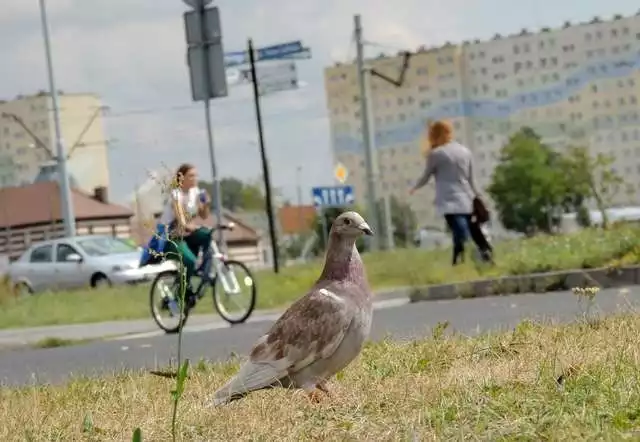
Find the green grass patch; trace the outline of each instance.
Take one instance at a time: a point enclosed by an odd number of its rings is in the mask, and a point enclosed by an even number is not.
[[[364,258],[370,283],[374,289],[380,289],[407,286],[415,287],[450,282],[465,281],[496,276],[515,275],[576,268],[590,268],[608,265],[633,264],[640,262],[640,228],[627,225],[614,227],[606,231],[590,229],[571,235],[559,236],[539,236],[534,238],[500,243],[496,248],[496,267],[479,266],[468,259],[466,264],[454,268],[450,265],[451,257],[450,249],[427,251],[419,249],[400,249],[395,251],[365,254]],[[0,328],[28,327],[33,326],[150,318],[148,285],[68,292],[45,293],[21,299],[0,295]],[[318,277],[323,262],[318,260],[308,264],[284,268],[278,276],[267,270],[256,272],[258,295],[257,309],[266,309],[285,306],[304,294]],[[208,294],[197,306],[195,313],[214,313],[212,296]]]

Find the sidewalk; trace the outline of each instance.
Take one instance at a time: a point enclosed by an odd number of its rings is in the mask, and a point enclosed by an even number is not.
[[[18,347],[35,344],[45,339],[55,338],[63,340],[88,340],[142,333],[153,332],[160,330],[149,313],[148,318],[144,319],[65,325],[46,326],[30,328],[19,328],[0,330],[0,350],[9,347]],[[195,326],[202,326],[207,324],[226,323],[217,313],[194,315],[189,318],[186,327]],[[382,301],[409,297],[410,287],[401,287],[377,292],[373,301]],[[255,310],[249,319],[254,320],[264,317],[265,321],[271,318],[274,314],[278,314],[284,311],[286,307],[276,309],[264,310]]]

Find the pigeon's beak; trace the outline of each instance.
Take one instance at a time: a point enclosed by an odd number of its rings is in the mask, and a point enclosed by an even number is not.
[[[362,232],[369,236],[373,236],[373,232],[370,227],[366,222],[362,222],[358,227]]]

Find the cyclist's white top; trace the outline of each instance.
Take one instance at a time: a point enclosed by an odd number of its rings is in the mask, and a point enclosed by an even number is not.
[[[169,225],[174,221],[175,217],[173,210],[173,201],[178,201],[180,202],[187,217],[194,217],[197,213],[198,200],[201,189],[195,185],[193,188],[189,189],[186,195],[181,189],[172,189],[170,196],[167,200],[160,219],[161,224]]]

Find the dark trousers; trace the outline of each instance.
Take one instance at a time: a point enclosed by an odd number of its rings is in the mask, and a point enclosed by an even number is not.
[[[182,264],[185,274],[188,287],[191,279],[196,270],[197,256],[199,252],[210,245],[212,233],[209,229],[201,227],[183,238],[176,238],[168,242],[164,252],[168,254],[168,258]]]
[[[464,259],[464,254],[465,244],[470,236],[478,247],[485,261],[491,261],[492,248],[487,240],[478,223],[473,221],[471,214],[446,214],[445,219],[452,233],[453,241],[453,255],[452,264],[456,265],[459,261]]]

